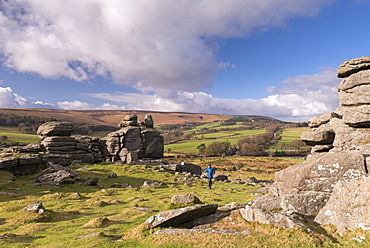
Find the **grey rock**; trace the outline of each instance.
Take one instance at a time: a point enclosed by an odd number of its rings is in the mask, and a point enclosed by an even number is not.
[[[179,226],[184,223],[188,222],[203,216],[209,215],[215,213],[218,206],[217,204],[202,204],[194,206],[188,207],[160,212],[159,214],[152,216],[144,222],[145,228],[150,229],[157,227],[175,227]]]
[[[233,202],[226,205],[222,206],[221,206],[217,208],[217,211],[224,211],[222,212],[228,211],[232,211],[243,208],[248,204],[244,203],[239,203]]]
[[[93,186],[97,185],[98,181],[99,181],[98,177],[93,177],[81,184],[83,186]]]
[[[153,128],[154,126],[154,122],[152,116],[153,115],[145,115],[144,122],[145,126],[149,128]]]
[[[153,233],[153,236],[161,235],[166,234],[166,235],[171,234],[179,234],[198,233],[213,233],[220,234],[239,235],[246,235],[250,234],[250,231],[249,230],[239,231],[231,229],[218,229],[202,228],[196,229],[170,228],[166,228],[164,229],[158,230]]]
[[[334,140],[335,136],[335,133],[329,131],[314,130],[310,131],[302,132],[301,139],[305,144],[310,145],[319,145],[332,144]]]
[[[41,201],[36,201],[32,203],[23,209],[25,210],[23,211],[36,211],[40,214],[43,214],[45,211],[45,209]]]
[[[285,215],[281,213],[273,213],[265,211],[261,209],[256,209],[252,207],[248,206],[247,206],[243,209],[239,210],[243,218],[248,221],[256,221],[262,224],[273,224],[277,226],[280,226],[286,229],[288,228],[292,228],[299,227],[307,230],[308,231],[313,231],[311,228],[299,221],[289,216]]]
[[[347,230],[353,230],[359,228],[366,230],[370,230],[370,209],[369,205],[370,197],[369,191],[370,187],[370,177],[366,176],[361,176],[363,177],[353,179],[348,182],[338,182],[335,186],[332,195],[326,205],[320,211],[314,220],[320,224],[332,224],[336,226],[339,233],[342,233]]]
[[[37,134],[43,137],[48,136],[70,136],[71,134],[75,129],[73,124],[68,122],[47,122],[41,125],[40,125],[37,131]]]
[[[366,104],[370,104],[370,78],[369,79],[369,84],[365,85],[361,85],[347,90],[341,91],[338,93],[338,97],[339,101],[342,106],[354,106]],[[369,72],[369,77],[370,77],[370,73]]]
[[[344,78],[350,76],[350,75],[360,71],[363,70],[370,68],[370,56],[365,56],[361,57],[349,60],[344,62],[338,67],[337,76],[340,78]]]
[[[219,174],[215,174],[213,177],[214,180],[219,181],[227,181],[228,180],[228,176],[226,175]]]
[[[171,204],[178,205],[185,205],[197,203],[201,203],[200,199],[196,196],[192,194],[183,194],[181,195],[175,195],[171,197]]]

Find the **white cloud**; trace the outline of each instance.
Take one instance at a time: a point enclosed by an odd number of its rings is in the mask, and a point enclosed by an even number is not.
[[[44,103],[41,101],[32,102],[17,94],[13,92],[12,88],[10,87],[0,87],[0,108],[51,108],[55,105],[47,103]]]
[[[111,94],[107,93],[89,94],[88,95],[96,98],[118,102],[127,104],[127,109],[152,110],[174,112],[190,112],[224,114],[233,115],[262,115],[274,117],[284,120],[297,120],[306,121],[314,116],[319,115],[332,111],[338,106],[337,89],[340,80],[336,76],[336,70],[333,68],[322,68],[322,71],[313,75],[307,75],[289,78],[279,83],[285,86],[279,88],[273,87],[267,90],[272,94],[266,98],[258,99],[229,99],[215,98],[211,95],[203,92],[192,92],[169,90],[161,90],[152,95],[133,93],[119,93]]]
[[[81,82],[97,75],[112,77],[115,82],[140,89],[144,88],[148,90],[167,89],[186,91],[197,91],[210,86],[212,77],[225,65],[233,66],[232,63],[220,63],[216,58],[220,39],[246,36],[257,29],[264,29],[283,25],[286,20],[298,16],[307,16],[314,15],[323,6],[327,5],[331,0],[217,0],[192,1],[188,0],[100,0],[79,1],[73,0],[55,0],[51,1],[37,0],[5,0],[0,2],[0,52],[4,55],[5,61],[4,65],[15,70],[23,72],[34,72],[44,77],[67,77]]]
[[[59,102],[55,105],[43,103],[42,101],[31,102],[13,92],[10,87],[4,88],[0,87],[0,107],[6,108],[23,107],[54,107],[62,109],[79,110],[107,110],[111,109],[120,110],[128,109],[135,110],[145,110],[175,112],[210,113],[232,115],[262,115],[274,117],[283,120],[295,120],[306,121],[314,116],[319,115],[332,111],[338,106],[337,89],[340,80],[336,76],[336,70],[333,68],[323,68],[319,73],[312,75],[306,75],[289,78],[279,83],[280,87],[272,87],[267,90],[272,94],[267,97],[259,99],[228,99],[216,98],[209,94],[202,92],[179,91],[170,89],[166,90],[162,89],[152,93],[144,91],[143,93],[122,93],[124,92],[85,94],[91,97],[118,103],[117,105],[108,103],[97,106],[89,103],[78,101],[65,101]]]

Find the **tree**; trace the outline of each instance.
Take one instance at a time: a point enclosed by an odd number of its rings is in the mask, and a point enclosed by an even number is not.
[[[206,145],[203,143],[199,145],[195,148],[199,151],[200,154],[204,154],[206,149]]]
[[[210,144],[206,147],[205,152],[208,155],[221,155],[224,153],[229,149],[231,145],[229,141],[225,141],[221,142],[219,141],[217,141]]]

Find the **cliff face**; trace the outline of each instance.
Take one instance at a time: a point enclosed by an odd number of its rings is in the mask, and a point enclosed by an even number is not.
[[[365,187],[370,181],[368,174],[370,163],[370,57],[360,57],[342,63],[338,69],[338,77],[343,78],[338,87],[338,96],[341,103],[335,111],[310,119],[309,124],[311,130],[303,133],[301,139],[307,144],[312,146],[311,154],[304,161],[277,173],[275,177],[275,182],[270,189],[269,194],[261,197],[252,202],[252,208],[273,209],[280,208],[284,212],[293,212],[305,215],[316,216],[316,221],[323,224],[329,223],[337,226],[339,231],[361,227],[370,226],[369,216],[365,213],[370,213],[370,207],[361,202],[352,194],[352,198],[357,204],[344,207],[337,207],[348,201],[339,200],[340,194],[345,195],[355,191],[360,195],[365,195],[370,192],[369,187]],[[364,215],[357,215],[355,224],[349,217],[360,209]],[[356,180],[360,183],[352,183]],[[335,219],[341,219],[340,223]]]

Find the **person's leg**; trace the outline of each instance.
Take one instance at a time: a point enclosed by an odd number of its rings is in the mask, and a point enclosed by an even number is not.
[[[212,178],[208,178],[208,185],[211,190],[212,184]]]

